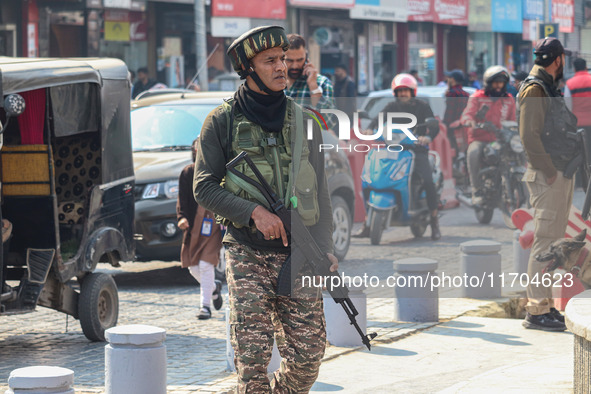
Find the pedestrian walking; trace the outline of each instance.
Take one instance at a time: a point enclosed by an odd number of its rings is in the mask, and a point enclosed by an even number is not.
[[[463,70],[457,69],[445,73],[447,80],[447,85],[448,89],[445,94],[445,111],[443,121],[447,128],[447,135],[451,145],[457,152],[458,148],[455,136],[455,128],[450,127],[453,123],[459,120],[467,104],[469,95],[462,87],[464,76]]]
[[[301,297],[278,296],[277,289],[279,272],[290,253],[290,241],[281,220],[266,208],[267,202],[255,192],[240,187],[226,171],[226,163],[245,150],[277,194],[284,197],[287,207],[300,216],[321,249],[333,263],[331,269],[336,270],[339,264],[333,255],[332,228],[332,212],[324,170],[324,155],[319,149],[322,139],[320,130],[308,112],[286,96],[287,72],[285,54],[290,44],[283,28],[278,26],[263,26],[248,31],[233,42],[227,52],[234,69],[246,82],[240,86],[232,98],[211,112],[205,120],[199,139],[195,168],[194,191],[197,202],[218,215],[228,227],[223,241],[226,246],[227,276],[230,306],[231,341],[235,352],[235,364],[238,376],[238,392],[243,393],[307,393],[316,379],[325,349],[326,337],[322,297],[318,290]],[[274,336],[283,361],[269,382],[266,369],[271,357]],[[312,123],[312,139],[308,141],[303,127]],[[241,164],[237,168],[257,182],[253,174]],[[311,72],[309,82],[317,81],[315,72]]]
[[[527,290],[526,318],[523,322],[524,328],[551,331],[562,331],[566,329],[563,316],[554,307],[551,284],[543,280],[544,270],[548,262],[538,262],[535,257],[548,251],[552,243],[558,239],[564,237],[571,205],[574,185],[573,179],[566,178],[563,172],[571,159],[575,157],[579,148],[578,143],[568,137],[568,133],[577,131],[577,118],[567,107],[561,93],[557,87],[563,76],[565,56],[571,53],[565,50],[558,39],[547,37],[538,41],[534,49],[535,58],[534,65],[528,76],[522,84],[519,94],[519,130],[528,161],[528,167],[523,178],[529,190],[531,204],[535,210],[534,217],[535,226],[533,243],[528,264],[529,283]]]
[[[132,91],[132,99],[134,99],[141,93],[155,87],[158,83],[156,80],[149,78],[148,70],[145,66],[137,70],[137,79],[133,86]]]
[[[179,177],[179,190],[177,202],[177,214],[178,226],[183,232],[183,239],[181,249],[181,268],[188,268],[192,276],[200,283],[201,308],[197,319],[204,320],[211,318],[211,306],[213,300],[214,309],[219,310],[223,304],[223,299],[221,293],[222,285],[221,281],[215,279],[215,267],[219,262],[220,251],[222,246],[222,238],[220,226],[216,222],[212,212],[197,204],[193,195],[194,164],[192,163],[184,168]],[[192,143],[192,157],[194,162],[196,157],[197,139]]]
[[[352,123],[354,113],[356,110],[356,101],[357,93],[355,83],[349,75],[347,66],[343,64],[339,64],[335,68],[334,76],[335,80],[334,87],[334,96],[337,109],[338,109],[346,113]]]

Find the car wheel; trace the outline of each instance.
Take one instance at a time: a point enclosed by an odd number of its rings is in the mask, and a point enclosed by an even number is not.
[[[92,341],[105,341],[104,331],[116,325],[118,317],[119,303],[117,287],[115,282],[111,275],[99,273],[91,273],[84,278],[81,285],[80,295],[78,305],[78,313],[82,329],[85,336]]]
[[[350,244],[352,223],[352,219],[349,207],[343,198],[339,196],[332,196],[333,218],[333,239],[335,255],[339,261],[343,261],[345,258],[349,248]]]

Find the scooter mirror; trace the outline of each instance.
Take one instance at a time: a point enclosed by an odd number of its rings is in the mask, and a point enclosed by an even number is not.
[[[427,118],[425,121],[426,124],[428,129],[431,130],[437,130],[439,127],[439,122],[437,119],[433,118]]]
[[[23,97],[18,94],[10,94],[5,98],[4,105],[5,112],[8,117],[15,117],[20,115],[24,112],[25,108],[25,101]]]

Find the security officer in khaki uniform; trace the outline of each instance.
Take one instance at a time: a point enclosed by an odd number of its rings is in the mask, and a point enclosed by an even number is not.
[[[563,173],[570,161],[576,156],[578,149],[576,141],[568,137],[570,133],[576,133],[577,119],[566,106],[557,84],[563,76],[566,54],[571,55],[563,47],[558,39],[548,37],[538,41],[534,51],[536,57],[534,66],[520,87],[518,112],[519,130],[528,160],[528,168],[523,179],[527,184],[530,194],[530,201],[535,210],[534,220],[535,224],[534,240],[528,265],[529,284],[527,288],[527,314],[523,324],[524,328],[552,331],[565,331],[564,317],[553,306],[550,280],[543,281],[543,270],[549,262],[537,262],[536,256],[547,251],[555,240],[564,237],[571,205],[574,185],[573,179],[564,178]]]
[[[300,215],[321,249],[329,256],[334,271],[339,265],[332,253],[332,211],[324,171],[324,158],[319,149],[322,139],[319,128],[314,128],[312,140],[307,141],[305,127],[311,117],[283,93],[286,83],[285,53],[289,45],[284,29],[277,26],[265,26],[250,30],[237,39],[228,50],[233,67],[246,82],[240,86],[234,96],[209,114],[202,127],[195,167],[194,192],[197,202],[218,215],[228,227],[223,241],[227,248],[227,279],[229,287],[231,336],[238,376],[238,392],[266,393],[271,391],[279,393],[308,392],[317,377],[326,342],[322,299],[316,290],[314,297],[280,297],[276,290],[280,268],[290,252],[290,242],[280,219],[265,207],[266,203],[231,173],[226,171],[226,163],[243,151],[247,152],[276,193],[287,202],[287,207]],[[265,370],[271,358],[274,335],[283,361],[270,383]],[[256,180],[244,162],[236,168]],[[299,165],[293,166],[295,158],[299,158]]]

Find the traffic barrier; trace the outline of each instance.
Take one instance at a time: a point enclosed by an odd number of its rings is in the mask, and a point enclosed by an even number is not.
[[[156,394],[166,394],[166,382],[167,372],[166,349],[164,342],[167,331],[158,327],[146,325],[125,325],[110,328],[105,331],[105,337],[109,343],[105,347],[105,394],[143,394],[147,393]]]
[[[461,288],[461,296],[471,298],[497,298],[501,297],[502,290],[501,275],[501,257],[499,253],[501,249],[501,245],[499,242],[487,240],[474,240],[460,244],[461,255],[460,268],[460,275],[466,279]]]
[[[574,374],[573,379],[574,393],[579,394],[588,394],[591,386],[591,330],[589,330],[591,323],[591,290],[587,290],[573,297],[566,308],[565,315],[565,322],[567,327],[574,335],[574,349],[573,366]]]
[[[37,394],[74,394],[75,390],[71,387],[74,382],[74,371],[65,368],[52,366],[31,366],[13,370],[10,374],[8,380],[9,389],[4,394],[22,394],[26,393]]]
[[[393,262],[394,270],[398,275],[395,288],[394,311],[394,320],[398,321],[417,322],[438,322],[439,303],[438,288],[429,286],[429,278],[434,276],[438,265],[437,261],[427,258],[407,258],[399,260]]]
[[[534,221],[534,208],[529,209],[518,209],[513,212],[512,217],[513,224],[521,231],[519,238],[519,243],[523,249],[530,249],[533,243],[535,226]],[[569,286],[563,285],[564,280],[553,285],[552,290],[554,301],[554,306],[559,310],[565,310],[568,301],[574,296],[582,292],[586,288],[577,277],[572,278],[572,284],[568,281],[564,283]],[[583,229],[587,229],[586,241],[591,241],[591,222],[583,220],[580,210],[572,204],[570,211],[569,218],[565,234],[565,238],[572,238],[579,234]]]
[[[323,292],[327,340],[331,345],[343,347],[363,346],[361,338],[355,327],[351,324],[341,305],[335,302],[327,291]],[[361,287],[349,287],[349,296],[352,302],[359,313],[356,317],[357,322],[363,333],[366,332],[367,324],[367,297],[364,292],[365,288]]]
[[[226,370],[230,372],[236,372],[234,360],[234,352],[233,348],[231,344],[230,335],[230,325],[229,320],[230,312],[230,308],[226,306],[225,310],[226,332]],[[267,372],[271,373],[279,369],[282,359],[278,349],[275,340],[273,346],[271,359],[267,367]]]

